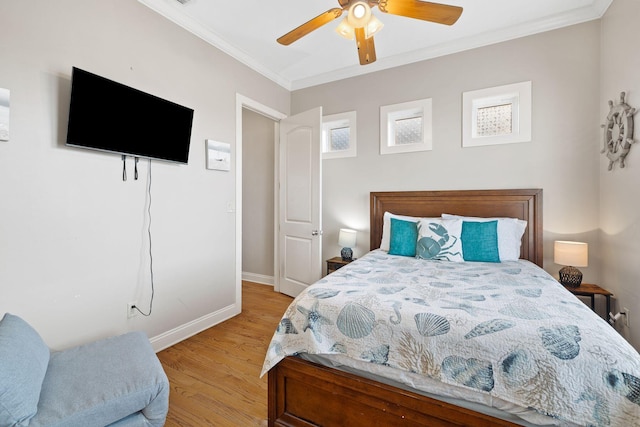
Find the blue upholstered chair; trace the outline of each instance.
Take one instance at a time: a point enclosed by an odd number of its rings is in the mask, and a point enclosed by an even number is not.
[[[36,331],[21,318],[7,313],[0,322],[0,427],[35,427],[54,426],[58,427],[149,426],[163,426],[168,412],[169,383],[165,373],[145,334],[141,332],[133,332],[83,345],[59,352],[51,352]]]

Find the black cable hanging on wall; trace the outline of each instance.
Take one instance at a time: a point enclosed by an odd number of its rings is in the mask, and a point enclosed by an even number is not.
[[[152,312],[154,296],[155,292],[153,266],[152,244],[151,221],[151,204],[152,200],[151,189],[152,178],[151,169],[151,159],[148,160],[147,189],[147,194],[149,202],[147,207],[148,223],[147,231],[149,243],[150,274],[151,290],[151,295],[148,313],[143,312],[140,308],[134,305],[133,308],[146,317],[150,316]],[[137,179],[137,168],[138,158],[136,158],[135,165],[135,179]]]
[[[155,289],[154,282],[153,263],[152,244],[151,221],[151,204],[152,200],[151,189],[152,180],[151,167],[151,159],[148,160],[147,189],[148,204],[147,208],[148,224],[147,231],[149,243],[150,276],[151,288],[151,295],[149,305],[149,309],[147,313],[143,312],[137,305],[132,305],[130,309],[134,309],[141,314],[146,317],[150,316],[152,312]],[[123,154],[122,157],[123,165],[122,180],[127,182],[126,159],[127,156]],[[134,179],[138,181],[138,165],[139,159],[138,157],[134,157]]]

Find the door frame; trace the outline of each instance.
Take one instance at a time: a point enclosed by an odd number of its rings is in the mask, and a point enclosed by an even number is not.
[[[236,93],[236,151],[235,155],[236,175],[235,179],[236,183],[235,201],[236,211],[235,215],[236,227],[236,270],[235,274],[236,296],[236,303],[242,308],[242,256],[243,252],[242,241],[242,226],[243,218],[242,199],[243,169],[242,165],[243,143],[242,124],[243,126],[242,113],[244,108],[271,119],[275,122],[274,130],[275,134],[275,171],[279,170],[278,150],[279,146],[279,121],[288,116],[283,113],[239,93]],[[276,242],[274,250],[274,290],[279,292],[279,255]],[[277,237],[277,225],[279,209],[278,203],[274,203],[275,214],[274,217],[274,233]],[[277,191],[278,176],[274,173],[274,191]]]

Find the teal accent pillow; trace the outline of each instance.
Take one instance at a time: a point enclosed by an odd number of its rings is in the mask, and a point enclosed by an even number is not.
[[[14,315],[6,313],[0,323],[0,427],[19,426],[27,426],[36,413],[42,385],[48,366],[50,355],[50,351],[36,331],[22,319]]]
[[[390,223],[390,241],[389,254],[402,256],[415,257],[416,253],[416,244],[418,235],[417,224],[416,222],[400,220],[395,218],[391,218]]]
[[[484,222],[475,222],[463,221],[461,237],[463,257],[465,261],[488,262],[500,262],[498,246],[497,220]]]

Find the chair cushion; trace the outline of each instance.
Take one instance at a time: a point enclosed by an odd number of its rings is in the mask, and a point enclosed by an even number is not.
[[[127,425],[134,425],[143,420],[146,426],[163,426],[168,410],[169,385],[166,375],[146,335],[139,331],[104,339],[51,354],[48,371],[42,387],[42,392],[37,414],[31,421],[29,427],[73,427],[106,426],[140,412],[144,417],[135,416],[127,420]]]
[[[50,356],[50,350],[36,331],[20,317],[6,313],[0,322],[0,427],[27,426],[36,413],[41,389],[46,372]]]

